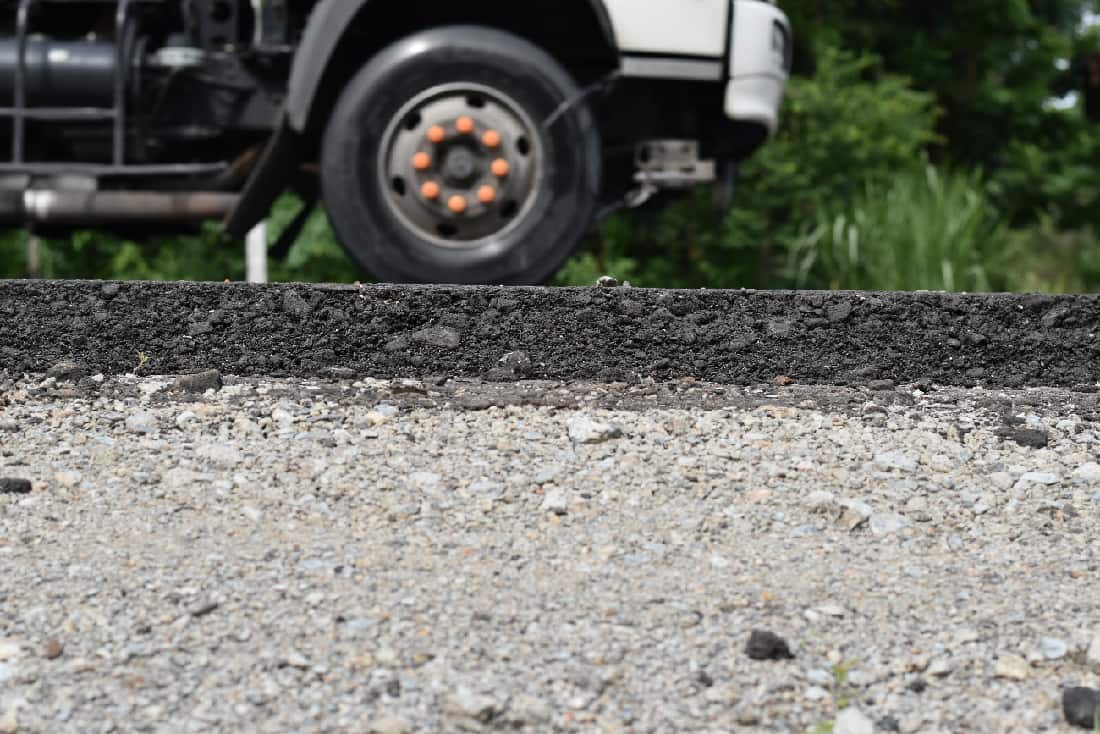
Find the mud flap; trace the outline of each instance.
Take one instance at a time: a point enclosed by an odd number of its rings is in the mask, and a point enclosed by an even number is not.
[[[268,215],[276,199],[286,190],[299,159],[298,137],[290,128],[285,115],[283,115],[280,124],[263,152],[257,165],[250,175],[237,204],[224,220],[223,228],[227,235],[237,238],[243,238],[247,232]]]

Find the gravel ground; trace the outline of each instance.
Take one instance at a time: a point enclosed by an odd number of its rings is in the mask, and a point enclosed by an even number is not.
[[[60,367],[52,378],[0,378],[0,477],[31,482],[0,482],[0,733],[132,731],[332,731],[837,732],[1071,732],[1060,711],[1063,687],[1100,684],[1100,408],[1097,393],[1044,389],[997,391],[881,383],[865,388],[787,386],[723,387],[694,382],[621,384],[362,381],[197,377],[179,390],[170,377],[86,377],[78,367]],[[785,639],[792,658],[757,634],[750,659],[745,646],[756,629]]]

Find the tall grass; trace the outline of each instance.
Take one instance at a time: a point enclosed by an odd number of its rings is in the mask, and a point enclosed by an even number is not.
[[[1008,256],[1006,232],[979,174],[939,173],[932,165],[922,169],[902,171],[888,184],[868,184],[845,211],[823,212],[815,225],[790,248],[789,273],[797,287],[821,287],[835,289],[985,291],[1001,286],[1002,263]]]

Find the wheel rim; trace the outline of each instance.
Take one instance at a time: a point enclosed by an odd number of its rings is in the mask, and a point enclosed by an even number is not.
[[[424,239],[447,249],[468,249],[483,245],[487,239],[499,239],[520,223],[536,201],[544,164],[543,142],[534,124],[514,100],[497,90],[480,85],[463,83],[437,86],[422,93],[405,105],[394,117],[381,140],[379,165],[380,183],[388,205],[405,226]]]

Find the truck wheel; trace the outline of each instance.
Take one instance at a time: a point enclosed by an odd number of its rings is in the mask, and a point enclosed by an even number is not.
[[[601,177],[601,146],[595,120],[570,75],[545,51],[511,34],[477,26],[450,26],[422,32],[395,43],[374,57],[347,85],[328,124],[322,147],[322,196],[333,227],[349,255],[374,277],[393,282],[531,284],[543,282],[561,266],[591,225]]]

